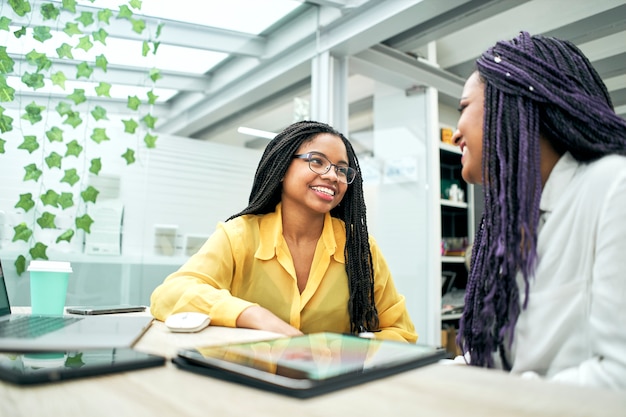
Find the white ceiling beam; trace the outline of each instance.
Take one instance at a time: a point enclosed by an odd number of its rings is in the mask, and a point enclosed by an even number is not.
[[[369,77],[395,86],[404,90],[408,90],[417,86],[424,86],[436,88],[441,93],[457,99],[461,96],[464,80],[459,77],[420,59],[415,58],[383,45],[377,45],[350,58],[350,66],[354,71]]]
[[[347,56],[364,50],[399,32],[432,18],[440,13],[458,6],[458,2],[449,5],[443,4],[438,0],[396,0],[372,2],[371,6],[359,9],[345,18],[322,27],[317,38],[317,10],[313,7],[299,18],[297,26],[288,25],[275,36],[269,37],[267,48],[268,54],[258,66],[249,60],[236,59],[216,71],[209,90],[204,98],[198,95],[193,96],[193,106],[189,108],[189,97],[184,96],[176,99],[178,103],[174,104],[172,117],[158,127],[165,132],[183,136],[190,136],[226,116],[225,109],[232,108],[234,103],[245,102],[249,105],[273,94],[277,88],[283,88],[288,85],[289,80],[297,81],[310,75],[310,61],[318,52],[329,50],[335,56]],[[271,55],[273,50],[282,51],[277,55]],[[185,106],[179,105],[185,101]]]
[[[88,79],[82,78],[76,78],[77,72],[76,66],[80,63],[64,60],[53,59],[51,66],[47,73],[52,74],[60,71],[65,75],[68,80],[72,80],[98,82],[106,82],[111,84],[115,84],[146,87],[152,85],[147,68],[140,68],[122,67],[109,65],[106,72],[96,68],[92,77]],[[159,88],[186,91],[204,91],[208,89],[210,84],[210,78],[207,76],[184,74],[179,74],[162,71],[160,73],[162,77],[154,83],[154,88]],[[28,64],[23,57],[10,54],[15,63],[17,68],[24,67]],[[15,71],[12,75],[20,76]]]

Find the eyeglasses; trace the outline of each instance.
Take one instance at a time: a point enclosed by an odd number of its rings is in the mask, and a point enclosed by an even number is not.
[[[304,154],[297,154],[292,157],[295,159],[304,159],[308,161],[309,167],[312,172],[322,175],[328,173],[333,166],[334,168],[339,182],[349,184],[353,182],[356,176],[356,170],[350,167],[343,165],[332,164],[325,156],[316,152],[311,152]]]

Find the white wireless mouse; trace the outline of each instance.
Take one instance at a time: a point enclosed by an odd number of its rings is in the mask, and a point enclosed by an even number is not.
[[[196,332],[202,330],[210,324],[210,317],[206,314],[198,312],[182,312],[180,313],[176,313],[170,316],[165,320],[165,324],[171,332]]]

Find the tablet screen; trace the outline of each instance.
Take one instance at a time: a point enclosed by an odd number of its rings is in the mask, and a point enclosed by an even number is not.
[[[401,364],[432,357],[441,353],[439,349],[433,347],[397,342],[361,338],[353,336],[334,333],[317,333],[302,336],[274,339],[266,341],[233,344],[196,348],[194,352],[181,352],[182,356],[197,360],[205,360],[214,364],[218,361],[231,363],[294,379],[304,379],[321,381],[342,375],[354,373],[364,373],[383,368],[391,368]]]
[[[128,348],[116,348],[114,349],[93,349],[77,351],[56,352],[20,353],[10,353],[4,352],[0,353],[0,379],[19,384],[27,384],[51,382],[62,380],[131,370],[164,365],[166,359],[162,357],[141,352]]]

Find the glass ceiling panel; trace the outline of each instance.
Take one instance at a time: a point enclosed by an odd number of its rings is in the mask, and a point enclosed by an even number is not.
[[[72,48],[72,55],[75,60],[80,61],[94,62],[97,56],[104,54],[109,64],[141,68],[157,68],[163,71],[171,71],[195,74],[204,74],[225,58],[228,54],[163,44],[160,45],[156,55],[150,54],[142,57],[142,42],[138,41],[110,37],[106,38],[106,46],[99,42],[94,42],[92,48],[87,51],[80,49]],[[27,29],[28,35],[23,37],[18,41],[11,34],[21,28],[16,26],[10,26],[10,31],[0,31],[0,43],[7,46],[7,53],[24,55],[33,50],[45,54],[50,57],[56,57],[58,48],[64,43],[74,45],[77,41],[62,31],[49,31],[52,38],[43,43],[33,39],[31,27]]]
[[[49,34],[53,37],[44,43],[33,40],[31,27],[29,35],[16,40],[13,33],[21,28],[12,26],[9,31],[0,31],[0,44],[7,45],[7,53],[23,56],[34,50],[50,57],[58,57],[57,49],[65,43],[71,46],[72,61],[94,63],[98,55],[105,55],[109,65],[130,68],[157,68],[162,71],[198,75],[205,74],[229,56],[225,53],[196,49],[160,43],[156,54],[142,55],[142,42],[108,36],[105,45],[99,42],[93,42],[93,46],[88,52],[75,47],[77,41],[62,31],[55,31],[53,26]],[[261,33],[303,4],[302,0],[142,0],[140,10],[132,9],[134,14],[164,19],[166,31],[168,19],[256,35]],[[84,89],[87,96],[95,96],[95,86],[99,85],[95,72],[92,80],[66,80],[64,91],[48,79],[44,80],[45,86],[38,89],[37,93],[65,94],[76,88]],[[144,97],[150,88],[148,80],[146,87],[111,84],[110,97],[123,99],[134,95]],[[76,0],[77,5],[93,8],[105,8],[116,12],[122,5],[129,6],[129,0]],[[154,88],[154,93],[159,96],[157,102],[165,102],[179,92],[175,90]],[[18,91],[27,93],[29,90],[16,78],[8,76],[7,82]],[[52,0],[59,8],[61,1]]]
[[[302,1],[294,0],[147,0],[143,0],[140,11],[135,14],[185,22],[257,35],[301,5]],[[120,5],[128,4],[128,0],[96,0],[92,2],[87,0],[78,0],[78,4],[114,10],[118,10]]]

